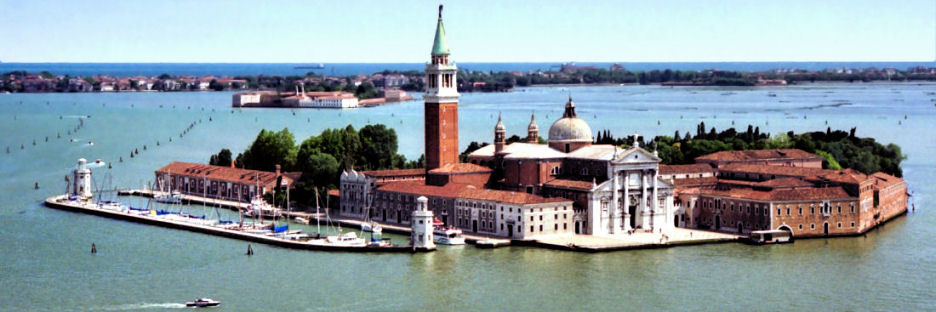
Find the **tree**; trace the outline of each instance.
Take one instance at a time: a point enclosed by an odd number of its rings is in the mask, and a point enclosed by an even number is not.
[[[395,130],[387,128],[384,124],[378,124],[376,125],[368,125],[362,128],[359,132],[359,136],[361,149],[356,162],[363,168],[374,170],[379,169],[388,169],[393,167],[393,156],[397,154],[398,144]]]
[[[211,156],[209,162],[210,165],[223,166],[230,166],[232,161],[232,152],[228,149],[224,148],[217,154]]]
[[[254,141],[246,151],[237,157],[238,162],[243,168],[267,171],[274,171],[277,164],[281,165],[283,169],[287,171],[295,169],[296,153],[295,141],[293,135],[289,131],[287,127],[276,133],[263,128]]]
[[[215,79],[212,79],[209,84],[209,89],[216,91],[222,91],[225,89],[225,85],[224,85],[220,83]]]

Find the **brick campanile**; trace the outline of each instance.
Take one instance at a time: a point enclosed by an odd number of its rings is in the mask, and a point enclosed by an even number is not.
[[[437,26],[431,54],[431,63],[426,65],[425,71],[427,76],[426,92],[424,96],[425,144],[425,158],[427,171],[441,167],[447,164],[458,163],[458,96],[456,79],[457,67],[449,62],[449,51],[446,40],[442,19],[442,8],[440,4]]]

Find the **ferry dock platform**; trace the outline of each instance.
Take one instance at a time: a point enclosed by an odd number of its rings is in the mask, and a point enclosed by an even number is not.
[[[464,233],[466,243],[473,244],[480,248],[495,248],[509,246],[528,246],[559,250],[593,253],[626,250],[663,248],[720,243],[741,242],[742,235],[696,229],[674,228],[661,232],[646,232],[639,230],[630,233],[623,233],[608,235],[561,235],[545,237],[529,240],[518,240],[499,237]],[[327,217],[325,213],[318,214],[298,211],[282,211],[283,215],[289,218],[303,217],[312,222],[318,220],[324,223],[328,217],[331,222],[337,223],[343,226],[358,229],[364,221],[359,219],[338,217],[333,216]],[[235,210],[247,208],[246,203],[208,198],[182,194],[182,200],[187,203],[211,205]],[[384,232],[410,236],[411,231],[410,227],[406,226],[380,223]],[[153,197],[157,192],[150,190],[120,190],[118,195]]]
[[[46,199],[44,203],[47,207],[68,211],[89,214],[116,219],[183,230],[266,244],[286,248],[310,250],[356,252],[386,252],[409,253],[433,251],[436,249],[416,248],[406,245],[397,245],[380,247],[362,246],[342,246],[330,245],[319,240],[291,240],[260,234],[208,225],[197,224],[167,219],[158,218],[148,215],[135,214],[117,210],[103,209],[96,203],[69,201],[67,195],[58,195]]]

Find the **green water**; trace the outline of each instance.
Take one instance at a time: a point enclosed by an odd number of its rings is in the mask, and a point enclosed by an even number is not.
[[[595,130],[609,129],[620,137],[637,131],[646,136],[691,131],[700,120],[719,129],[757,124],[762,132],[808,131],[857,127],[857,134],[901,145],[908,157],[903,166],[917,210],[863,237],[803,240],[789,245],[761,247],[727,244],[594,254],[585,254],[516,247],[482,251],[471,246],[443,248],[433,253],[384,255],[299,251],[254,244],[255,256],[244,257],[247,242],[54,210],[40,205],[43,198],[65,191],[64,177],[80,157],[111,162],[114,168],[94,170],[96,186],[138,187],[152,179],[153,171],[173,160],[203,162],[222,147],[243,151],[260,129],[289,128],[299,140],[327,128],[381,122],[395,128],[400,138],[400,151],[412,160],[422,153],[422,102],[411,102],[358,110],[243,109],[231,112],[230,93],[0,94],[0,242],[0,310],[21,311],[154,310],[180,308],[180,303],[202,295],[223,301],[221,311],[404,310],[800,310],[933,310],[936,305],[929,282],[936,278],[936,220],[929,201],[936,192],[936,145],[933,138],[936,84],[825,84],[769,88],[668,88],[653,86],[552,87],[523,88],[511,93],[463,95],[460,107],[460,144],[464,147],[471,141],[491,141],[497,114],[502,113],[509,134],[523,135],[533,112],[544,135],[552,121],[559,117],[568,94],[572,93],[580,116]],[[78,125],[77,115],[90,115],[76,134],[66,135]],[[215,210],[192,205],[188,211],[211,214]],[[137,198],[121,198],[131,204],[146,204]],[[183,138],[178,135],[193,122],[194,126]],[[98,254],[89,254],[91,242],[97,245]],[[131,149],[141,153],[129,159]],[[405,237],[391,236],[400,243]]]

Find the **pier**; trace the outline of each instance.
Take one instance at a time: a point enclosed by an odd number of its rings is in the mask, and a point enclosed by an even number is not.
[[[147,214],[143,215],[116,210],[103,209],[98,205],[90,202],[70,201],[67,195],[59,195],[45,199],[45,205],[49,207],[69,211],[89,214],[128,221],[196,232],[288,248],[310,250],[358,252],[403,252],[407,253],[431,251],[435,249],[423,249],[405,245],[398,245],[383,247],[362,246],[364,247],[328,245],[323,239],[302,241],[285,239],[267,235],[248,232],[208,225],[197,224],[153,217]]]

